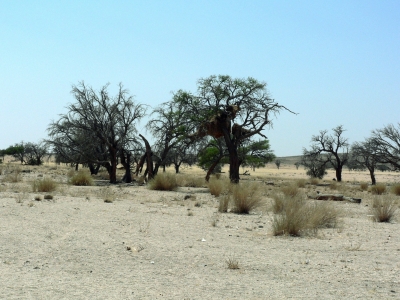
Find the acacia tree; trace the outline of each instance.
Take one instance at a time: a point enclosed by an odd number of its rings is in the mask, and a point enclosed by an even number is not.
[[[244,167],[248,166],[252,168],[253,172],[257,168],[264,167],[268,163],[274,160],[276,157],[273,152],[270,148],[269,139],[263,139],[265,140],[253,141],[249,140],[244,142],[239,148],[238,152],[239,152],[240,165]]]
[[[351,150],[351,159],[355,164],[356,166],[360,166],[363,168],[367,168],[370,174],[372,185],[376,185],[375,170],[377,163],[377,149],[375,144],[369,139],[365,140],[367,141],[361,142],[356,142],[352,145]]]
[[[321,179],[327,174],[326,170],[328,162],[327,159],[322,156],[315,148],[311,150],[310,151],[304,148],[303,151],[303,156],[301,157],[301,161],[299,164],[303,165],[306,170],[306,174],[312,178],[317,178]]]
[[[324,157],[329,164],[335,169],[336,174],[336,178],[338,182],[342,181],[342,172],[343,166],[347,163],[349,156],[349,148],[348,139],[343,137],[344,130],[342,125],[340,125],[333,129],[333,134],[329,136],[327,130],[320,131],[319,135],[312,136],[312,149],[309,154],[316,154],[327,153]],[[307,152],[307,150],[304,151]]]
[[[137,104],[133,101],[133,96],[129,95],[128,91],[124,89],[122,84],[119,84],[118,94],[114,97],[110,96],[108,92],[108,83],[97,92],[91,87],[86,86],[84,82],[80,82],[77,86],[73,86],[71,92],[75,98],[76,102],[68,106],[68,113],[60,115],[60,119],[51,123],[48,129],[50,138],[47,143],[59,148],[72,146],[75,154],[81,154],[81,162],[83,161],[102,164],[108,171],[110,178],[110,183],[116,183],[116,169],[121,152],[130,149],[132,143],[136,141],[136,127],[137,123],[145,114],[145,109],[143,105]],[[99,150],[98,145],[101,145],[103,152],[107,157],[92,154]]]
[[[381,163],[387,163],[391,165],[394,170],[400,170],[400,123],[398,123],[396,128],[394,125],[390,124],[381,129],[374,130],[370,139],[370,143],[371,142],[376,151],[377,160]]]
[[[234,79],[229,76],[224,76],[220,75],[201,79],[198,82],[198,89],[196,95],[191,95],[187,97],[177,97],[176,102],[188,112],[187,119],[196,124],[198,128],[198,132],[191,135],[191,139],[201,138],[208,134],[218,138],[223,136],[229,156],[229,174],[231,182],[238,183],[240,178],[239,173],[240,162],[239,160],[238,149],[242,142],[256,135],[266,138],[262,131],[268,126],[272,124],[271,116],[278,113],[283,110],[289,110],[284,106],[276,102],[270,97],[266,88],[266,83],[260,82],[253,78],[241,79]]]

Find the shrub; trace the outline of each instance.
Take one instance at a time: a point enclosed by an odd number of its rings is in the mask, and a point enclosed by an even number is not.
[[[240,214],[248,214],[252,210],[260,206],[261,202],[261,196],[259,192],[259,185],[255,183],[248,183],[244,184],[237,184],[232,187],[232,200],[234,208],[233,207],[233,212]]]
[[[360,184],[360,188],[363,192],[364,191],[368,190],[368,183],[362,183]]]
[[[228,190],[229,190],[229,187],[230,183],[228,180],[220,179],[218,179],[213,177],[209,179],[208,187],[209,189],[211,194],[217,197]]]
[[[375,195],[383,195],[381,194],[385,193],[386,189],[386,185],[382,184],[377,184],[370,187],[370,189],[371,193]]]
[[[70,183],[71,184],[77,186],[90,186],[94,185],[94,183],[90,173],[86,170],[79,170],[76,174],[71,177],[69,181]]]
[[[152,190],[172,191],[176,190],[178,186],[175,174],[169,173],[165,172],[167,173],[159,173],[152,179],[148,182],[148,188]]]
[[[374,222],[390,222],[394,219],[395,213],[397,209],[394,199],[387,197],[384,198],[380,197],[375,197],[373,201],[373,204],[371,210],[371,214]]]
[[[395,195],[400,196],[400,184],[396,183],[398,184],[394,184],[391,189],[391,192]]]
[[[57,189],[57,184],[53,179],[49,178],[44,178],[41,180],[37,180],[33,181],[32,186],[34,192],[51,192]]]

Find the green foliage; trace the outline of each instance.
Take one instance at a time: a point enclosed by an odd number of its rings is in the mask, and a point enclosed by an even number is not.
[[[247,141],[244,145],[240,146],[238,150],[239,154],[239,159],[241,163],[241,166],[246,167],[252,167],[253,171],[257,168],[265,167],[266,164],[274,160],[276,156],[275,156],[270,148],[269,139],[254,141]]]
[[[305,167],[307,175],[312,178],[317,178],[321,179],[327,174],[326,170],[327,162],[326,160],[321,154],[304,151],[304,153],[302,157],[301,164]]]
[[[220,152],[224,151],[219,146],[216,140],[212,140],[205,149],[201,150],[198,155],[198,166],[204,170],[207,171],[214,163],[219,157],[224,156],[224,154]],[[220,173],[223,165],[228,162],[226,157],[223,157],[219,162],[214,169],[212,173]]]

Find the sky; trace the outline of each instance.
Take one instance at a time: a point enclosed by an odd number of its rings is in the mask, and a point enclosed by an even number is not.
[[[234,78],[253,78],[266,83],[271,97],[297,114],[283,112],[273,118],[273,126],[264,131],[276,156],[300,155],[304,147],[310,147],[312,135],[343,125],[349,144],[370,137],[371,131],[400,121],[400,1],[339,0],[329,1],[244,0],[140,1],[91,1],[22,1],[0,1],[0,150],[21,141],[37,143],[47,138],[47,128],[52,120],[57,120],[60,114],[67,112],[66,105],[75,102],[70,89],[81,81],[97,90],[109,82],[111,95],[116,93],[118,84],[122,83],[135,98],[136,102],[154,107],[171,99],[172,93],[181,89],[196,93],[198,80],[213,75],[229,75]],[[138,128],[142,128],[146,125],[143,119]]]

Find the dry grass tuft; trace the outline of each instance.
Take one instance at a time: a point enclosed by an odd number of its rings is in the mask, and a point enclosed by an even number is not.
[[[208,187],[210,191],[211,194],[217,197],[219,196],[230,189],[230,183],[228,179],[218,179],[214,177],[211,177],[208,183]]]
[[[314,178],[310,178],[310,184],[315,185],[319,184],[320,180],[318,178],[312,177]]]
[[[297,187],[301,188],[305,188],[307,183],[308,182],[304,179],[298,179],[296,182]]]
[[[20,167],[18,166],[13,166],[7,165],[6,170],[1,171],[6,175],[4,175],[3,180],[5,182],[16,183],[22,181],[22,177],[21,173],[22,171]]]
[[[389,197],[375,197],[373,200],[373,204],[371,209],[371,213],[373,221],[378,222],[390,222],[394,219],[395,215],[397,209],[396,202],[393,198]]]
[[[56,190],[57,186],[57,184],[53,179],[49,178],[44,178],[42,179],[33,181],[32,186],[33,192],[51,192]]]
[[[70,183],[71,184],[77,186],[90,186],[94,185],[94,182],[90,173],[88,170],[83,170],[81,169],[72,176],[69,181]]]
[[[184,175],[178,174],[177,176],[176,174],[176,178],[178,186],[183,187],[206,187],[206,183],[204,178],[198,176],[192,175]]]
[[[281,187],[281,190],[285,196],[292,197],[292,198],[296,197],[299,193],[300,192],[298,187],[297,185],[292,183],[293,184],[291,184],[287,186]]]
[[[159,173],[152,179],[148,182],[148,188],[152,190],[173,191],[175,191],[178,187],[176,176],[175,174],[169,173],[165,172],[167,173]]]
[[[228,269],[235,270],[239,269],[239,263],[237,259],[232,256],[227,258],[226,258],[225,262],[226,262]]]
[[[368,189],[368,185],[369,187],[368,183],[363,182],[363,183],[360,184],[360,189],[363,191],[367,191]]]
[[[386,185],[381,183],[379,184],[377,184],[370,187],[370,190],[372,194],[377,195],[381,195],[385,193],[386,189]]]
[[[233,212],[240,214],[248,214],[252,210],[260,206],[262,202],[261,194],[260,191],[259,184],[255,183],[246,183],[242,184],[232,185],[232,194]]]
[[[396,184],[394,184],[391,188],[391,192],[395,195],[400,196],[400,184],[398,183]]]
[[[54,195],[48,194],[44,196],[44,199],[49,200],[53,200],[54,197],[52,196]]]
[[[218,212],[225,213],[228,211],[229,204],[230,200],[230,196],[229,194],[225,194],[220,197],[219,198],[219,203]]]

